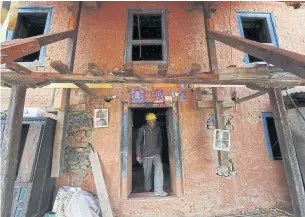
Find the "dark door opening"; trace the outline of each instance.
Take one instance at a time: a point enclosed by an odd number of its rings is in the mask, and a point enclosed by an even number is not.
[[[163,165],[164,181],[164,191],[171,192],[170,170],[169,157],[169,149],[167,131],[168,133],[167,124],[167,117],[166,112],[169,108],[132,108],[132,120],[133,124],[132,129],[132,193],[139,193],[144,192],[144,178],[143,167],[136,160],[136,147],[135,143],[137,136],[138,129],[143,125],[146,124],[145,115],[151,112],[156,114],[157,118],[157,123],[159,127],[160,125],[162,137],[162,154],[161,156]],[[152,175],[152,181],[153,179],[153,173]]]

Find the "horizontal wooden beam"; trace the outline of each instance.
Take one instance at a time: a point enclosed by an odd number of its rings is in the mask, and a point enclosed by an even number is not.
[[[15,62],[9,62],[7,63],[6,63],[5,67],[17,73],[22,74],[31,74],[32,72],[31,70]]]
[[[62,62],[58,60],[59,61],[52,61],[50,64],[51,67],[61,74],[72,74],[72,72],[67,65]]]
[[[305,79],[300,79],[282,80],[277,78],[275,79],[260,79],[256,80],[250,79],[234,79],[220,80],[216,75],[212,74],[208,74],[200,76],[192,77],[169,77],[165,78],[147,77],[119,77],[109,76],[105,77],[99,76],[87,76],[74,74],[68,75],[64,75],[56,73],[46,72],[47,73],[34,72],[30,75],[25,75],[13,74],[10,72],[1,72],[1,78],[11,84],[22,84],[26,85],[40,83],[45,81],[49,81],[52,83],[118,83],[130,83],[137,84],[141,83],[160,84],[198,84],[213,85],[211,84],[220,85],[245,85],[251,83],[273,87],[273,86],[278,87],[297,86],[305,84]]]
[[[216,40],[255,57],[265,61],[270,64],[272,64],[296,75],[300,77],[305,78],[305,55],[282,49],[271,46],[250,40],[236,36],[231,35],[216,31],[209,30],[208,33],[208,38]]]
[[[20,58],[36,52],[40,50],[41,47],[59,41],[63,40],[67,38],[71,38],[75,37],[77,31],[73,30],[67,30],[61,32],[44,34],[42,35],[32,37],[23,39],[17,39],[9,41],[5,41],[1,43],[1,64],[6,63]]]

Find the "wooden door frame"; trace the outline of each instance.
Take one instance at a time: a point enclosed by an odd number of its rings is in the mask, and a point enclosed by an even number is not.
[[[132,180],[128,180],[128,176],[129,170],[128,165],[133,162],[128,162],[129,144],[129,140],[128,136],[130,128],[128,124],[129,122],[129,116],[130,112],[129,111],[133,108],[168,108],[171,110],[172,120],[172,127],[174,135],[174,145],[173,150],[174,148],[175,178],[176,176],[175,185],[176,188],[175,191],[177,197],[183,197],[183,175],[182,156],[180,131],[179,114],[179,108],[177,102],[172,105],[160,104],[155,104],[150,102],[146,102],[142,104],[130,104],[127,102],[122,102],[121,110],[121,133],[120,156],[120,194],[122,199],[127,199],[129,195],[129,191],[128,184]]]

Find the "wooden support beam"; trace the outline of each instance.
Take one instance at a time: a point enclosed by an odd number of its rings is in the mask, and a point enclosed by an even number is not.
[[[111,76],[98,76],[84,75],[76,73],[70,74],[60,74],[52,72],[34,72],[29,75],[22,75],[14,73],[11,71],[3,71],[1,73],[1,79],[7,80],[7,83],[19,85],[17,84],[35,84],[39,82],[48,80],[54,83],[139,83],[162,84],[185,84],[226,85],[240,85],[255,84],[272,87],[300,86],[305,84],[305,79],[302,79],[295,76],[294,78],[266,78],[263,76],[258,79],[247,78],[245,77],[241,79],[235,79],[234,76],[228,77],[229,76],[224,77],[220,76],[213,74],[200,74],[192,77],[184,75],[185,76],[173,76],[161,77],[141,76],[133,77]]]
[[[63,40],[67,38],[75,37],[77,31],[73,30],[66,30],[61,32],[55,33],[49,33],[41,35],[23,39],[17,39],[9,41],[2,42],[1,45],[1,63],[7,63],[36,52],[40,50],[41,47],[55,42]]]
[[[69,67],[65,64],[58,60],[59,61],[52,61],[50,64],[50,66],[58,72],[58,73],[63,74],[72,74],[72,72]]]
[[[235,104],[238,104],[252,99],[263,95],[267,93],[266,91],[264,92],[259,92],[261,91],[257,92],[248,96],[241,98],[235,101]]]
[[[83,84],[77,84],[75,85],[79,87],[79,88],[90,96],[96,99],[101,101],[102,102],[106,101],[108,102],[112,100],[114,98],[109,97],[99,96],[97,95],[91,90],[90,89],[87,85]]]
[[[88,69],[90,73],[94,76],[103,76],[104,74],[100,67],[96,64],[94,63],[89,63],[88,65]]]
[[[294,74],[300,77],[305,78],[305,55],[282,49],[271,46],[250,40],[236,36],[231,35],[216,31],[210,30],[208,32],[208,38],[216,40],[221,42],[234,48],[249,54],[250,55],[265,61],[270,64],[272,64]]]
[[[69,102],[71,93],[71,89],[67,88],[62,91],[62,98],[61,102],[64,102],[64,111],[60,111],[58,114],[58,122],[57,122],[53,153],[52,167],[51,176],[54,177],[59,177],[62,173],[62,169],[64,158],[64,152],[66,135],[67,121],[68,114],[69,110]],[[69,30],[74,32],[74,37],[68,39],[67,44],[66,65],[68,66],[69,72],[73,72],[74,64],[76,49],[77,39],[79,24],[81,13],[81,2],[73,2],[72,14],[69,23],[69,28],[74,28],[71,30]]]
[[[26,88],[22,86],[13,86],[11,90],[8,112],[6,120],[6,124],[4,133],[3,138],[1,150],[1,216],[10,216],[12,202],[14,189],[14,184],[16,179],[17,171],[18,154],[20,150],[20,141],[22,125],[23,113],[26,92]]]
[[[304,187],[300,171],[300,169],[293,140],[292,134],[290,129],[284,102],[282,94],[281,89],[277,88],[275,89],[270,89],[268,93],[269,95],[272,112],[275,123],[278,138],[285,170],[287,182],[288,186],[293,209],[295,217],[305,217],[305,196]]]
[[[209,2],[204,2],[203,9],[205,24],[205,30],[207,47],[210,71],[216,73],[214,74],[218,74],[218,64],[216,50],[215,40],[207,37],[208,31],[214,28],[213,21],[211,18]],[[214,111],[215,119],[215,128],[218,129],[224,129],[223,110],[222,105],[222,101],[224,101],[224,93],[223,88],[218,88],[214,87],[212,88],[213,96]],[[227,166],[229,165],[229,161],[228,152],[221,151],[217,151],[218,156],[218,160],[219,166]]]
[[[22,74],[31,74],[32,72],[31,70],[15,62],[9,62],[5,64],[5,66],[6,68],[11,70],[17,73]]]

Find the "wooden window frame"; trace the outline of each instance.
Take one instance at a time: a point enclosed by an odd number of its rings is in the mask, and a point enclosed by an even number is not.
[[[46,13],[47,15],[46,23],[45,26],[43,34],[49,33],[50,32],[53,14],[53,6],[19,6],[18,9],[18,14],[22,13],[23,14]],[[38,62],[18,62],[20,65],[33,67],[34,66],[44,66],[45,62],[46,50],[46,46],[42,46],[40,50],[39,58]],[[7,30],[6,40],[13,40],[14,32],[16,30],[12,31]]]
[[[275,21],[273,13],[265,12],[255,12],[241,11],[237,11],[237,22],[240,34],[241,37],[245,38],[243,28],[242,22],[242,18],[264,19],[266,19],[269,32],[271,41],[271,43],[262,43],[265,44],[270,45],[275,47],[279,47],[278,39],[275,25]],[[249,56],[246,52],[244,55],[244,61],[247,66],[253,66],[253,64],[262,63],[260,62],[256,62],[250,63],[249,60]]]
[[[127,21],[126,40],[125,45],[124,62],[132,62],[135,64],[167,64],[168,62],[168,12],[166,8],[129,8],[128,10],[127,17]],[[162,39],[160,40],[134,40],[132,39],[133,29],[133,15],[136,15],[134,14],[155,15],[161,15],[161,21],[162,27],[161,25],[162,33]],[[162,59],[164,60],[150,61],[132,61],[132,45],[140,45],[138,44],[147,45],[162,45]]]

